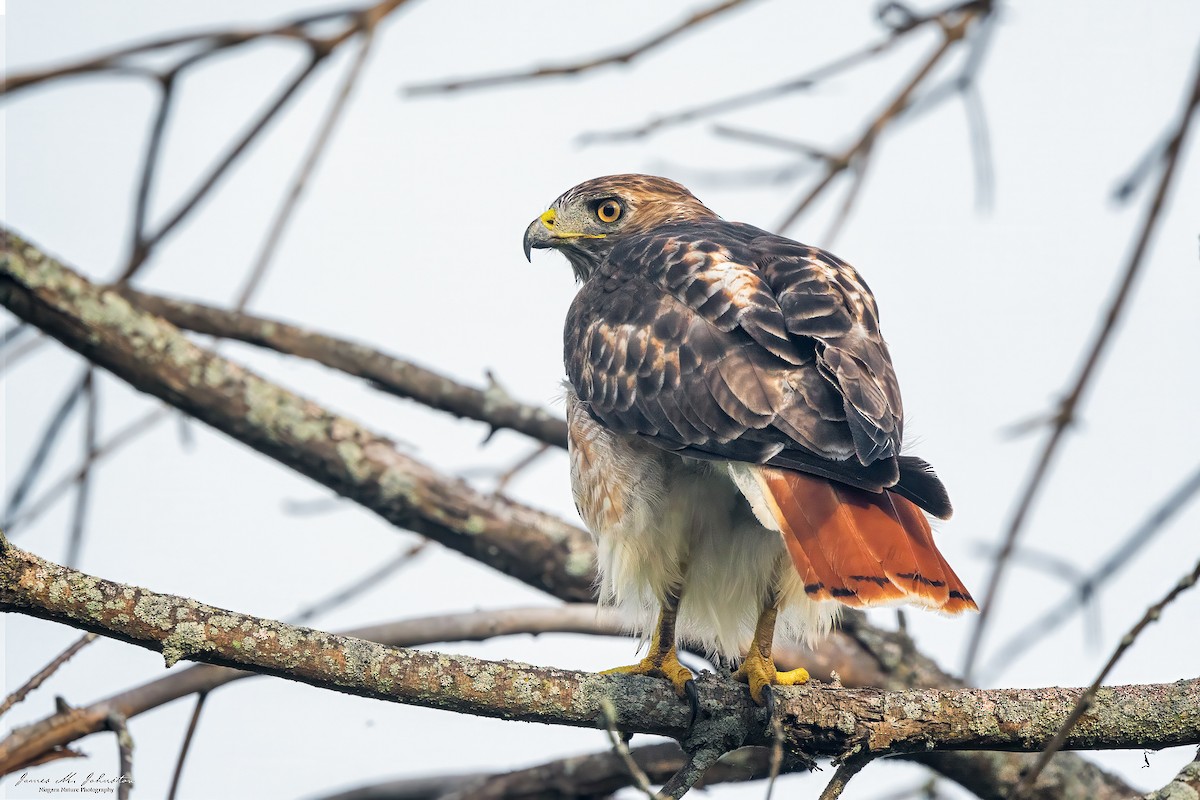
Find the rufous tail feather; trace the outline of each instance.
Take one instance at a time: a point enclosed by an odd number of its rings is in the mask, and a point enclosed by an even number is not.
[[[978,609],[973,599],[934,544],[930,525],[924,513],[910,501],[888,490],[878,494],[785,469],[763,467],[761,473],[774,516],[808,595],[815,599],[834,599],[855,607],[906,601],[952,614]]]

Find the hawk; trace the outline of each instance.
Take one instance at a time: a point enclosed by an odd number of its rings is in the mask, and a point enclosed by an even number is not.
[[[757,704],[769,702],[768,687],[806,682],[807,671],[778,672],[770,655],[777,625],[790,637],[812,641],[827,632],[840,606],[910,603],[953,614],[977,606],[935,545],[926,513],[945,520],[953,512],[944,486],[926,461],[904,454],[902,401],[873,295],[854,268],[826,251],[717,216],[680,184],[661,177],[631,174],[595,178],[570,189],[527,227],[523,244],[527,259],[533,248],[555,248],[566,256],[580,285],[564,325],[569,457],[575,506],[597,541],[601,599],[631,613],[636,629],[651,642],[641,663],[609,671],[666,677],[680,696],[695,696],[692,675],[677,659],[677,638],[699,644],[725,659],[742,661],[734,676],[747,683]]]

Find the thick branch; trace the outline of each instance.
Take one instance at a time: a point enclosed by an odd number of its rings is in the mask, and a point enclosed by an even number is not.
[[[0,775],[20,768],[23,762],[67,745],[83,737],[106,729],[108,716],[113,713],[129,719],[193,693],[207,694],[228,683],[253,676],[257,673],[222,666],[196,665],[116,694],[91,704],[61,711],[39,721],[12,731],[0,744]],[[618,635],[622,629],[615,613],[589,604],[569,604],[563,606],[543,608],[523,608],[440,615],[369,626],[344,632],[346,636],[394,646],[410,647],[448,641],[477,641],[505,635],[565,632]]]
[[[153,395],[367,507],[394,524],[425,535],[523,581],[568,600],[590,600],[593,594],[590,540],[586,533],[553,517],[498,496],[485,496],[461,481],[447,479],[424,464],[398,451],[393,443],[190,342],[174,325],[132,306],[115,291],[101,289],[7,231],[0,229],[0,301],[14,312],[140,390]]]
[[[315,361],[329,367],[373,382],[382,390],[461,417],[482,421],[494,429],[510,429],[559,447],[566,448],[566,422],[543,409],[513,400],[496,387],[486,390],[464,385],[434,371],[357,343],[310,331],[289,324],[244,313],[148,294],[124,285],[118,290],[135,305],[161,317],[179,328],[243,342]]]
[[[602,726],[605,699],[611,703],[615,724],[623,731],[661,734],[728,750],[745,744],[762,745],[770,741],[764,712],[750,701],[744,686],[710,673],[700,678],[701,718],[691,727],[689,710],[662,681],[640,677],[600,675],[395,648],[212,607],[192,600],[104,580],[42,559],[0,540],[0,611],[14,611],[68,624],[161,652],[168,666],[184,659],[236,667],[355,695],[484,716],[586,727]],[[836,756],[886,755],[960,749],[1041,750],[1073,707],[1080,690],[1056,688],[1024,690],[931,689],[894,692],[815,685],[776,691],[788,752]],[[1200,743],[1200,679],[1160,685],[1108,687],[1097,694],[1091,711],[1075,725],[1063,745],[1069,749],[1155,748]]]

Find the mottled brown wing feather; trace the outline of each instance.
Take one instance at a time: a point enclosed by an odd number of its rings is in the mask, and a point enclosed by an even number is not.
[[[743,224],[709,220],[668,224],[621,242],[580,290],[568,314],[564,346],[568,376],[579,398],[597,420],[616,432],[641,435],[657,446],[699,458],[741,460],[795,469],[874,491],[897,484],[903,466],[919,480],[924,495],[933,495],[924,465],[902,464],[898,458],[902,434],[902,411],[899,392],[871,293],[853,268],[828,254]],[[941,498],[910,499],[939,514]]]

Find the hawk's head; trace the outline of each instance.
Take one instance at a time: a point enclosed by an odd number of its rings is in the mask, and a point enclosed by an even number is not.
[[[636,174],[623,174],[596,178],[577,185],[563,194],[541,215],[528,226],[523,241],[525,254],[529,259],[533,248],[557,248],[566,255],[578,279],[585,280],[619,241],[628,236],[645,232],[667,222],[717,218],[714,214],[680,184],[665,178]]]

